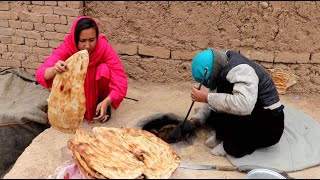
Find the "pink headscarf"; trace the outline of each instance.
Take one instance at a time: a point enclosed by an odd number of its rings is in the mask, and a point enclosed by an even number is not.
[[[117,92],[110,92],[109,96],[112,101],[112,106],[116,109],[119,105],[126,93],[127,87],[127,82],[124,70],[123,69],[121,63],[114,61],[119,59],[117,55],[111,47],[107,42],[107,38],[103,35],[99,34],[95,48],[89,56],[89,63],[86,76],[85,84],[86,110],[85,117],[89,122],[94,117],[97,103],[98,99],[98,89],[95,77],[97,64],[100,63],[105,62],[107,59],[110,60],[109,64],[118,74],[113,75],[114,80],[110,84],[111,90],[116,88]],[[65,60],[78,51],[77,46],[75,42],[75,29],[78,21],[84,18],[92,18],[88,16],[80,16],[74,20],[70,33],[66,36],[64,41],[46,60],[45,65],[40,66],[37,71],[36,74],[37,81],[41,84],[46,87],[52,87],[52,80],[48,81],[44,80],[44,74],[45,68],[52,66],[59,60]],[[116,84],[115,80],[118,78],[119,80]],[[95,22],[98,28],[96,20]]]

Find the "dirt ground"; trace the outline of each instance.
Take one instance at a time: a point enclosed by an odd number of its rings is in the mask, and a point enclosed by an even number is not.
[[[81,124],[81,128],[88,130],[95,126],[122,127],[137,127],[147,118],[155,114],[162,113],[173,113],[184,118],[191,104],[190,92],[192,83],[170,84],[142,84],[129,81],[129,87],[127,97],[138,99],[139,102],[125,99],[117,110],[113,112],[111,120],[103,124],[97,123],[88,125],[85,121]],[[4,179],[11,178],[47,178],[54,175],[56,168],[61,165],[70,157],[70,151],[66,148],[67,142],[73,135],[59,132],[52,128],[49,128],[39,135],[18,159],[11,171],[4,176]],[[210,152],[211,149],[204,145],[205,140],[209,137],[209,133],[206,129],[202,129],[196,132],[197,137],[191,141],[172,145],[181,159],[182,163],[197,164],[231,165],[227,158],[218,156],[213,156]],[[289,93],[281,96],[282,103],[290,105],[308,114],[319,122],[320,120],[320,97],[316,94],[292,94]],[[186,179],[209,178],[234,179],[245,179],[247,174],[234,171],[223,171],[211,170],[205,171],[189,170],[178,168],[171,177],[173,179],[188,178]],[[320,166],[316,166],[305,170],[289,173],[290,176],[297,179],[311,179],[320,177]],[[195,103],[192,111],[189,117],[194,113],[194,109],[201,106],[201,103]]]

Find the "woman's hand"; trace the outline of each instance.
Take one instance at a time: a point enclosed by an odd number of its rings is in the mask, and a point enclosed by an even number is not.
[[[56,74],[64,72],[67,70],[66,62],[61,60],[60,60],[56,62],[54,66],[46,69],[45,71],[44,78],[47,80],[49,80],[53,78]]]
[[[202,102],[207,103],[208,101],[207,102],[208,93],[208,89],[206,88],[201,87],[200,91],[199,89],[198,91],[199,84],[195,84],[192,88],[191,96],[192,100],[193,101],[198,102]]]
[[[66,63],[65,61],[59,60],[60,61],[56,62],[54,67],[53,68],[54,73],[55,71],[55,74],[61,73],[66,71],[67,68]]]
[[[105,113],[107,113],[107,108],[110,104],[111,106],[111,100],[109,96],[106,98],[97,105],[96,110],[96,117],[93,118],[94,121],[98,121],[105,122],[107,119],[109,115]]]

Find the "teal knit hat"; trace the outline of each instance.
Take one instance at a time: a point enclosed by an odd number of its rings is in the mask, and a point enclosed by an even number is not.
[[[204,75],[205,70],[206,66],[208,68],[208,72],[205,78],[205,83],[203,84],[207,87],[206,85],[210,77],[211,77],[214,63],[214,57],[213,53],[211,49],[206,50],[202,51],[196,55],[193,59],[192,64],[192,75],[195,81],[199,83],[201,83],[202,79]]]

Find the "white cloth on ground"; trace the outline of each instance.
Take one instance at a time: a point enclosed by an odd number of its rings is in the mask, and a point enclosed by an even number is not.
[[[285,107],[284,111],[285,117],[285,127],[284,132],[279,142],[272,146],[266,148],[262,148],[258,149],[250,155],[245,156],[240,158],[236,158],[232,156],[228,155],[226,156],[233,165],[238,167],[244,165],[256,165],[266,167],[279,169],[288,172],[296,171],[301,170],[318,165],[320,164],[320,145],[319,141],[320,137],[320,125],[317,121],[307,114],[296,109],[288,105],[284,105]]]

